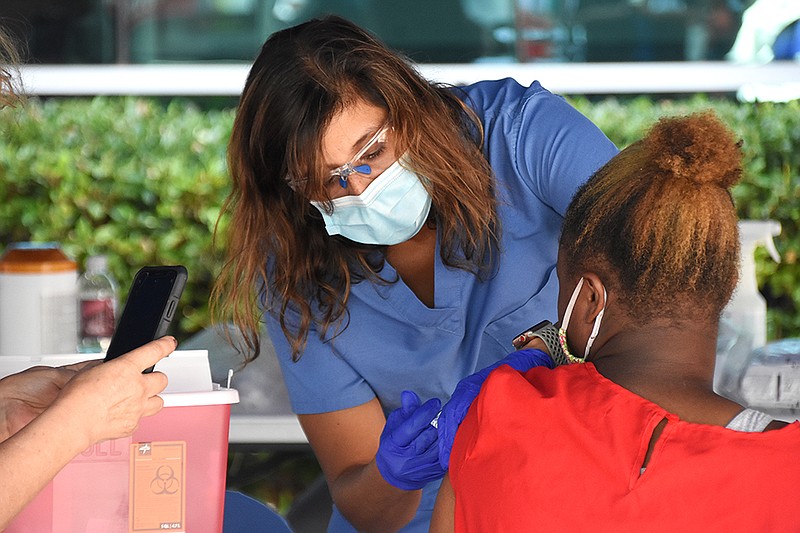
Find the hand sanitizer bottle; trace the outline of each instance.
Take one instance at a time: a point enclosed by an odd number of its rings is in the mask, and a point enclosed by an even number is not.
[[[714,391],[735,401],[743,400],[738,390],[740,377],[751,356],[752,351],[765,345],[767,341],[766,329],[766,301],[759,292],[756,277],[754,253],[757,246],[763,245],[776,262],[780,262],[780,257],[774,245],[772,237],[780,234],[781,227],[778,222],[770,220],[759,221],[751,220],[739,221],[740,245],[740,276],[738,284],[731,299],[723,311],[718,334],[717,351],[714,380]]]

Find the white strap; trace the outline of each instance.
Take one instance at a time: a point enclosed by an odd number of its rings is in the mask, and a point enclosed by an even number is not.
[[[762,432],[769,423],[773,421],[773,418],[765,413],[753,409],[747,408],[738,413],[726,426],[729,429],[744,432]]]

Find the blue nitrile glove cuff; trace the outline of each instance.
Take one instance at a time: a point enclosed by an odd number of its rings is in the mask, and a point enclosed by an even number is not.
[[[438,434],[437,429],[431,423],[441,409],[441,401],[437,398],[430,399],[420,406],[420,398],[413,391],[403,391],[401,395],[401,407],[392,412],[387,418],[386,424],[380,438],[379,448],[376,455],[376,464],[383,478],[392,485],[404,490],[418,490],[430,482],[442,478],[445,472],[439,462]]]
[[[439,458],[442,468],[446,470],[449,466],[449,459],[456,432],[472,403],[477,396],[483,383],[491,371],[502,365],[506,364],[518,371],[523,372],[538,366],[545,366],[551,369],[555,366],[551,357],[541,350],[527,348],[510,353],[506,357],[499,361],[462,379],[457,385],[450,399],[444,406],[437,422],[439,437],[438,441],[439,453]]]

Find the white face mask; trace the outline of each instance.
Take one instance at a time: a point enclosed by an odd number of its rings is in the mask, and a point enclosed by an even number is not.
[[[603,307],[594,320],[593,328],[587,343],[584,353],[583,358],[579,358],[570,353],[567,342],[567,338],[566,334],[569,321],[576,301],[584,281],[582,276],[573,292],[566,308],[561,327],[559,329],[559,342],[568,360],[572,363],[585,363],[593,343],[599,332],[599,328],[602,321],[603,316],[607,299],[607,293],[604,286],[604,296]]]
[[[431,198],[417,174],[403,167],[398,160],[371,182],[361,194],[341,197],[332,200],[333,212],[328,214],[325,209],[325,202],[310,202],[322,214],[327,232],[330,236],[339,234],[353,241],[365,244],[394,245],[406,241],[418,233],[427,219],[431,205]]]

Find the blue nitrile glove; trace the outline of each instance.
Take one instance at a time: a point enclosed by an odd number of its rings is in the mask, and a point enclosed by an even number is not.
[[[430,482],[443,477],[445,472],[440,465],[437,444],[438,435],[437,430],[431,423],[441,409],[441,401],[437,398],[433,398],[420,405],[420,398],[413,391],[402,391],[401,396],[401,407],[390,413],[380,439],[379,448],[376,455],[376,463],[381,474],[388,483],[403,490],[415,490],[420,489]]]
[[[518,371],[523,372],[538,366],[555,367],[552,358],[541,350],[528,348],[516,351],[511,353],[501,360],[462,379],[457,385],[450,399],[444,406],[437,422],[439,437],[438,443],[439,451],[439,458],[442,468],[446,470],[449,466],[449,459],[456,432],[467,413],[472,403],[477,396],[483,383],[491,371],[500,366],[506,364]]]

